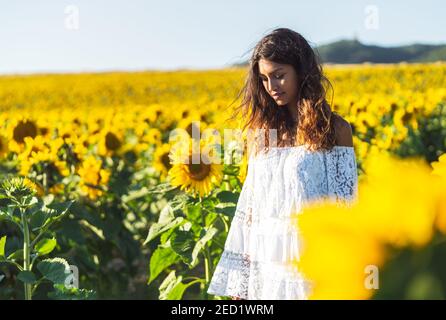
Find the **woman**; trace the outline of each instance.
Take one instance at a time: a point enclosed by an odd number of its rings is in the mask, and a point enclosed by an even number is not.
[[[255,47],[250,62],[250,68],[246,83],[242,91],[243,97],[241,106],[246,122],[244,128],[257,130],[254,139],[249,139],[249,147],[255,146],[254,153],[249,154],[248,171],[225,244],[225,249],[217,265],[207,292],[219,296],[228,296],[234,299],[307,299],[311,291],[311,284],[290,262],[297,260],[302,246],[296,226],[296,217],[306,203],[324,198],[330,198],[347,204],[357,195],[357,180],[356,161],[352,140],[352,131],[348,122],[332,111],[326,100],[325,84],[329,82],[323,75],[321,66],[312,48],[300,34],[289,29],[280,28],[265,36]]]

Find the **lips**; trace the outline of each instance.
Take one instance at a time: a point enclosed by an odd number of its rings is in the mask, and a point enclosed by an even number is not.
[[[275,98],[277,98],[283,95],[283,91],[282,93],[274,93],[271,95]]]

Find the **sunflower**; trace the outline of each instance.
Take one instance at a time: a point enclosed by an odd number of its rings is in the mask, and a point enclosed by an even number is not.
[[[31,137],[33,138],[37,136],[38,130],[37,126],[33,121],[29,120],[22,120],[17,123],[13,130],[13,138],[16,142],[20,143],[24,143],[25,136],[26,137]]]
[[[124,143],[124,138],[123,134],[117,131],[113,130],[103,130],[100,135],[98,147],[98,154],[102,156],[108,156],[117,155],[122,153],[122,147]]]
[[[69,175],[69,171],[66,162],[60,160],[57,155],[57,149],[53,148],[58,143],[54,141],[49,144],[49,146],[42,142],[41,139],[36,137],[36,139],[26,138],[26,146],[24,152],[21,153],[18,158],[20,161],[20,175],[26,176],[34,170],[40,171],[37,173],[41,173],[45,172],[48,176],[54,177],[56,176],[64,177]]]
[[[158,146],[162,145],[161,144],[162,138],[162,133],[159,129],[155,128],[150,128],[144,136],[142,136],[141,140],[144,142]]]
[[[168,172],[172,166],[169,156],[171,145],[169,144],[163,144],[155,150],[153,157],[153,166],[160,174],[161,180],[163,180],[167,177],[168,173]]]
[[[88,140],[88,136],[85,134],[74,134],[74,135],[68,138],[64,139],[64,140],[71,148],[73,155],[73,156],[76,160],[76,163],[79,159],[83,159],[84,157],[87,153],[90,145]]]
[[[49,150],[49,148],[45,140],[42,136],[36,136],[35,138],[27,137],[25,137],[24,142],[24,148],[22,152],[18,154],[18,159],[21,161],[28,160],[31,156],[34,153],[41,152]]]
[[[23,151],[25,143],[25,139],[29,137],[34,139],[38,134],[38,128],[35,122],[22,116],[17,116],[19,117],[11,119],[7,126],[7,136],[9,140],[8,145],[9,150],[16,153],[20,153]]]
[[[49,188],[49,193],[54,194],[63,194],[63,193],[65,190],[65,185],[62,183],[58,183]]]
[[[38,196],[42,196],[44,195],[44,191],[42,187],[37,183],[36,183],[28,178],[25,177],[23,181],[23,184],[30,188],[33,192],[37,193]]]
[[[180,120],[178,123],[177,128],[180,128],[184,130],[192,137],[194,131],[196,133],[194,134],[200,133],[201,134],[204,130],[208,128],[208,125],[204,122],[196,119],[200,119],[200,114],[198,113],[194,113],[194,114],[185,118]]]
[[[175,186],[180,186],[180,189],[185,191],[195,196],[199,195],[201,197],[209,194],[212,190],[213,186],[217,185],[223,180],[223,165],[215,162],[215,156],[217,152],[204,141],[197,142],[190,139],[188,144],[184,143],[176,145],[171,151],[170,155],[173,165],[168,174],[171,179],[171,184]],[[208,153],[199,152],[201,146],[208,147]]]
[[[99,196],[103,195],[103,190],[99,187],[105,185],[109,182],[110,172],[107,170],[101,169],[102,165],[102,161],[97,159],[92,156],[90,156],[84,160],[80,169],[79,167],[78,174],[81,178],[80,187],[83,193],[89,198],[93,200]]]

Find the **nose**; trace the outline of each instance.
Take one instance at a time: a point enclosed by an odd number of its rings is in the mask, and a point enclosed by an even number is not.
[[[277,81],[276,83],[275,79],[269,79],[268,82],[268,90],[271,94],[274,90],[275,92],[279,91],[277,89],[278,85],[277,87]]]

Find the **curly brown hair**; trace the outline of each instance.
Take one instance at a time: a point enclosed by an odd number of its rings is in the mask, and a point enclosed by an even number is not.
[[[276,129],[278,139],[276,145],[281,146],[306,144],[309,150],[331,149],[336,143],[334,118],[341,117],[332,111],[326,99],[327,87],[333,88],[329,80],[324,76],[319,57],[302,35],[292,30],[285,28],[279,28],[266,35],[256,44],[249,62],[249,71],[244,85],[237,98],[243,97],[241,104],[236,108],[232,118],[237,117],[242,110],[244,122],[242,130],[253,129],[257,133],[253,143],[258,146],[259,128],[261,133],[261,137],[264,148],[269,149],[269,129]],[[288,108],[279,108],[265,89],[260,78],[259,63],[260,58],[278,63],[292,65],[299,79],[297,111],[297,123],[293,120]],[[290,139],[280,139],[284,136],[291,137]],[[257,154],[258,148],[255,148]]]

